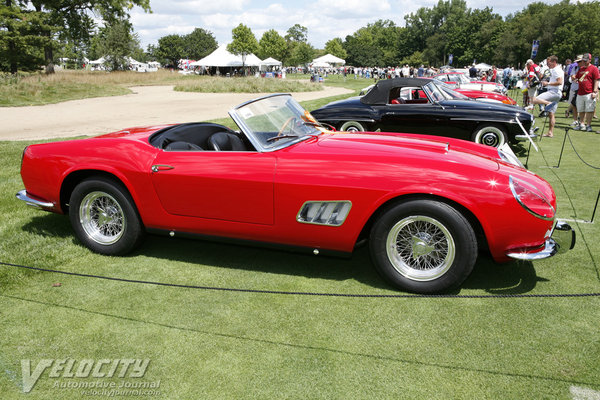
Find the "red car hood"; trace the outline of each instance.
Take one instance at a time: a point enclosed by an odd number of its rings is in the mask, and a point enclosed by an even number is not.
[[[346,142],[350,140],[362,145],[398,147],[407,148],[439,153],[445,153],[452,151],[466,153],[482,157],[491,158],[495,160],[500,160],[497,149],[492,147],[483,145],[468,141],[445,137],[404,133],[376,132],[361,132],[360,134],[356,133],[337,133],[330,135],[325,135],[319,145],[324,145],[324,143],[334,143],[339,146],[339,142],[329,142],[334,139]],[[386,151],[380,148],[379,151]]]
[[[310,153],[315,151],[312,146],[316,143],[319,148],[318,154],[325,152],[333,156],[337,155],[346,157],[350,156],[362,159],[380,160],[387,157],[394,158],[399,158],[405,161],[411,159],[425,165],[430,161],[446,161],[468,166],[477,166],[493,170],[499,170],[499,163],[504,163],[499,157],[497,149],[462,140],[424,135],[389,133],[327,133],[318,137],[316,141],[309,140],[301,143],[297,146],[292,146],[289,151]]]

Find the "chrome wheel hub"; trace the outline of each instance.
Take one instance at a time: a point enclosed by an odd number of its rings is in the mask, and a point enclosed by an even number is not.
[[[97,191],[87,194],[82,200],[79,211],[80,222],[83,229],[88,236],[97,243],[104,245],[109,245],[118,241],[124,233],[126,226],[126,221],[124,213],[121,207],[115,198],[109,194],[104,192]]]
[[[497,146],[499,141],[497,135],[493,133],[488,133],[484,134],[482,139],[482,143],[487,145],[490,146]]]
[[[455,258],[455,244],[452,235],[442,223],[433,218],[425,216],[409,216],[396,223],[389,232],[386,242],[386,247],[388,258],[396,271],[408,279],[420,281],[428,281],[438,278],[448,271],[452,265]]]

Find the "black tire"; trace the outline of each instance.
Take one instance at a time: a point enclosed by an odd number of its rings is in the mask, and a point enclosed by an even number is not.
[[[412,200],[397,204],[386,210],[373,225],[369,241],[372,260],[379,274],[392,285],[403,290],[424,294],[440,292],[460,285],[470,274],[477,258],[477,240],[473,228],[462,214],[447,204],[431,200]]]
[[[347,121],[339,126],[339,131],[356,132],[361,132],[365,131],[365,128],[363,124],[359,122],[355,121]]]
[[[481,125],[476,129],[471,138],[474,142],[494,147],[499,147],[508,142],[508,138],[505,130],[502,126],[495,124],[484,124],[486,125]]]
[[[132,199],[125,187],[121,184],[109,179],[101,177],[95,177],[83,181],[77,185],[70,196],[69,209],[69,217],[77,238],[87,247],[95,252],[106,255],[123,255],[128,253],[140,244],[145,234],[143,226]]]

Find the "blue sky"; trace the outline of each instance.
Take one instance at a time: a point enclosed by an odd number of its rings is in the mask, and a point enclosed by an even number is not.
[[[297,23],[308,28],[308,40],[315,48],[323,48],[327,41],[336,37],[344,39],[348,35],[365,26],[380,19],[390,19],[400,26],[404,26],[404,16],[414,12],[421,7],[431,7],[437,4],[438,0],[413,1],[409,0],[320,0],[294,1],[242,0],[207,1],[203,0],[150,0],[153,14],[148,14],[136,7],[131,12],[133,27],[138,34],[144,48],[149,44],[156,44],[159,38],[171,34],[187,34],[197,27],[211,31],[220,44],[230,42],[232,29],[241,23],[250,27],[258,41],[266,30],[275,29],[283,36],[290,27]],[[467,0],[467,7],[474,8],[492,7],[495,12],[503,16],[522,10],[530,1],[507,0],[501,1],[475,0]],[[556,3],[560,0],[546,0],[547,5]]]

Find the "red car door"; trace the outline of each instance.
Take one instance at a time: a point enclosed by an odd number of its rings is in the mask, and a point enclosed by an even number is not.
[[[277,158],[272,153],[213,151],[161,151],[154,161],[151,172],[153,184],[162,205],[169,214],[268,225],[273,224],[274,189],[273,184]]]

